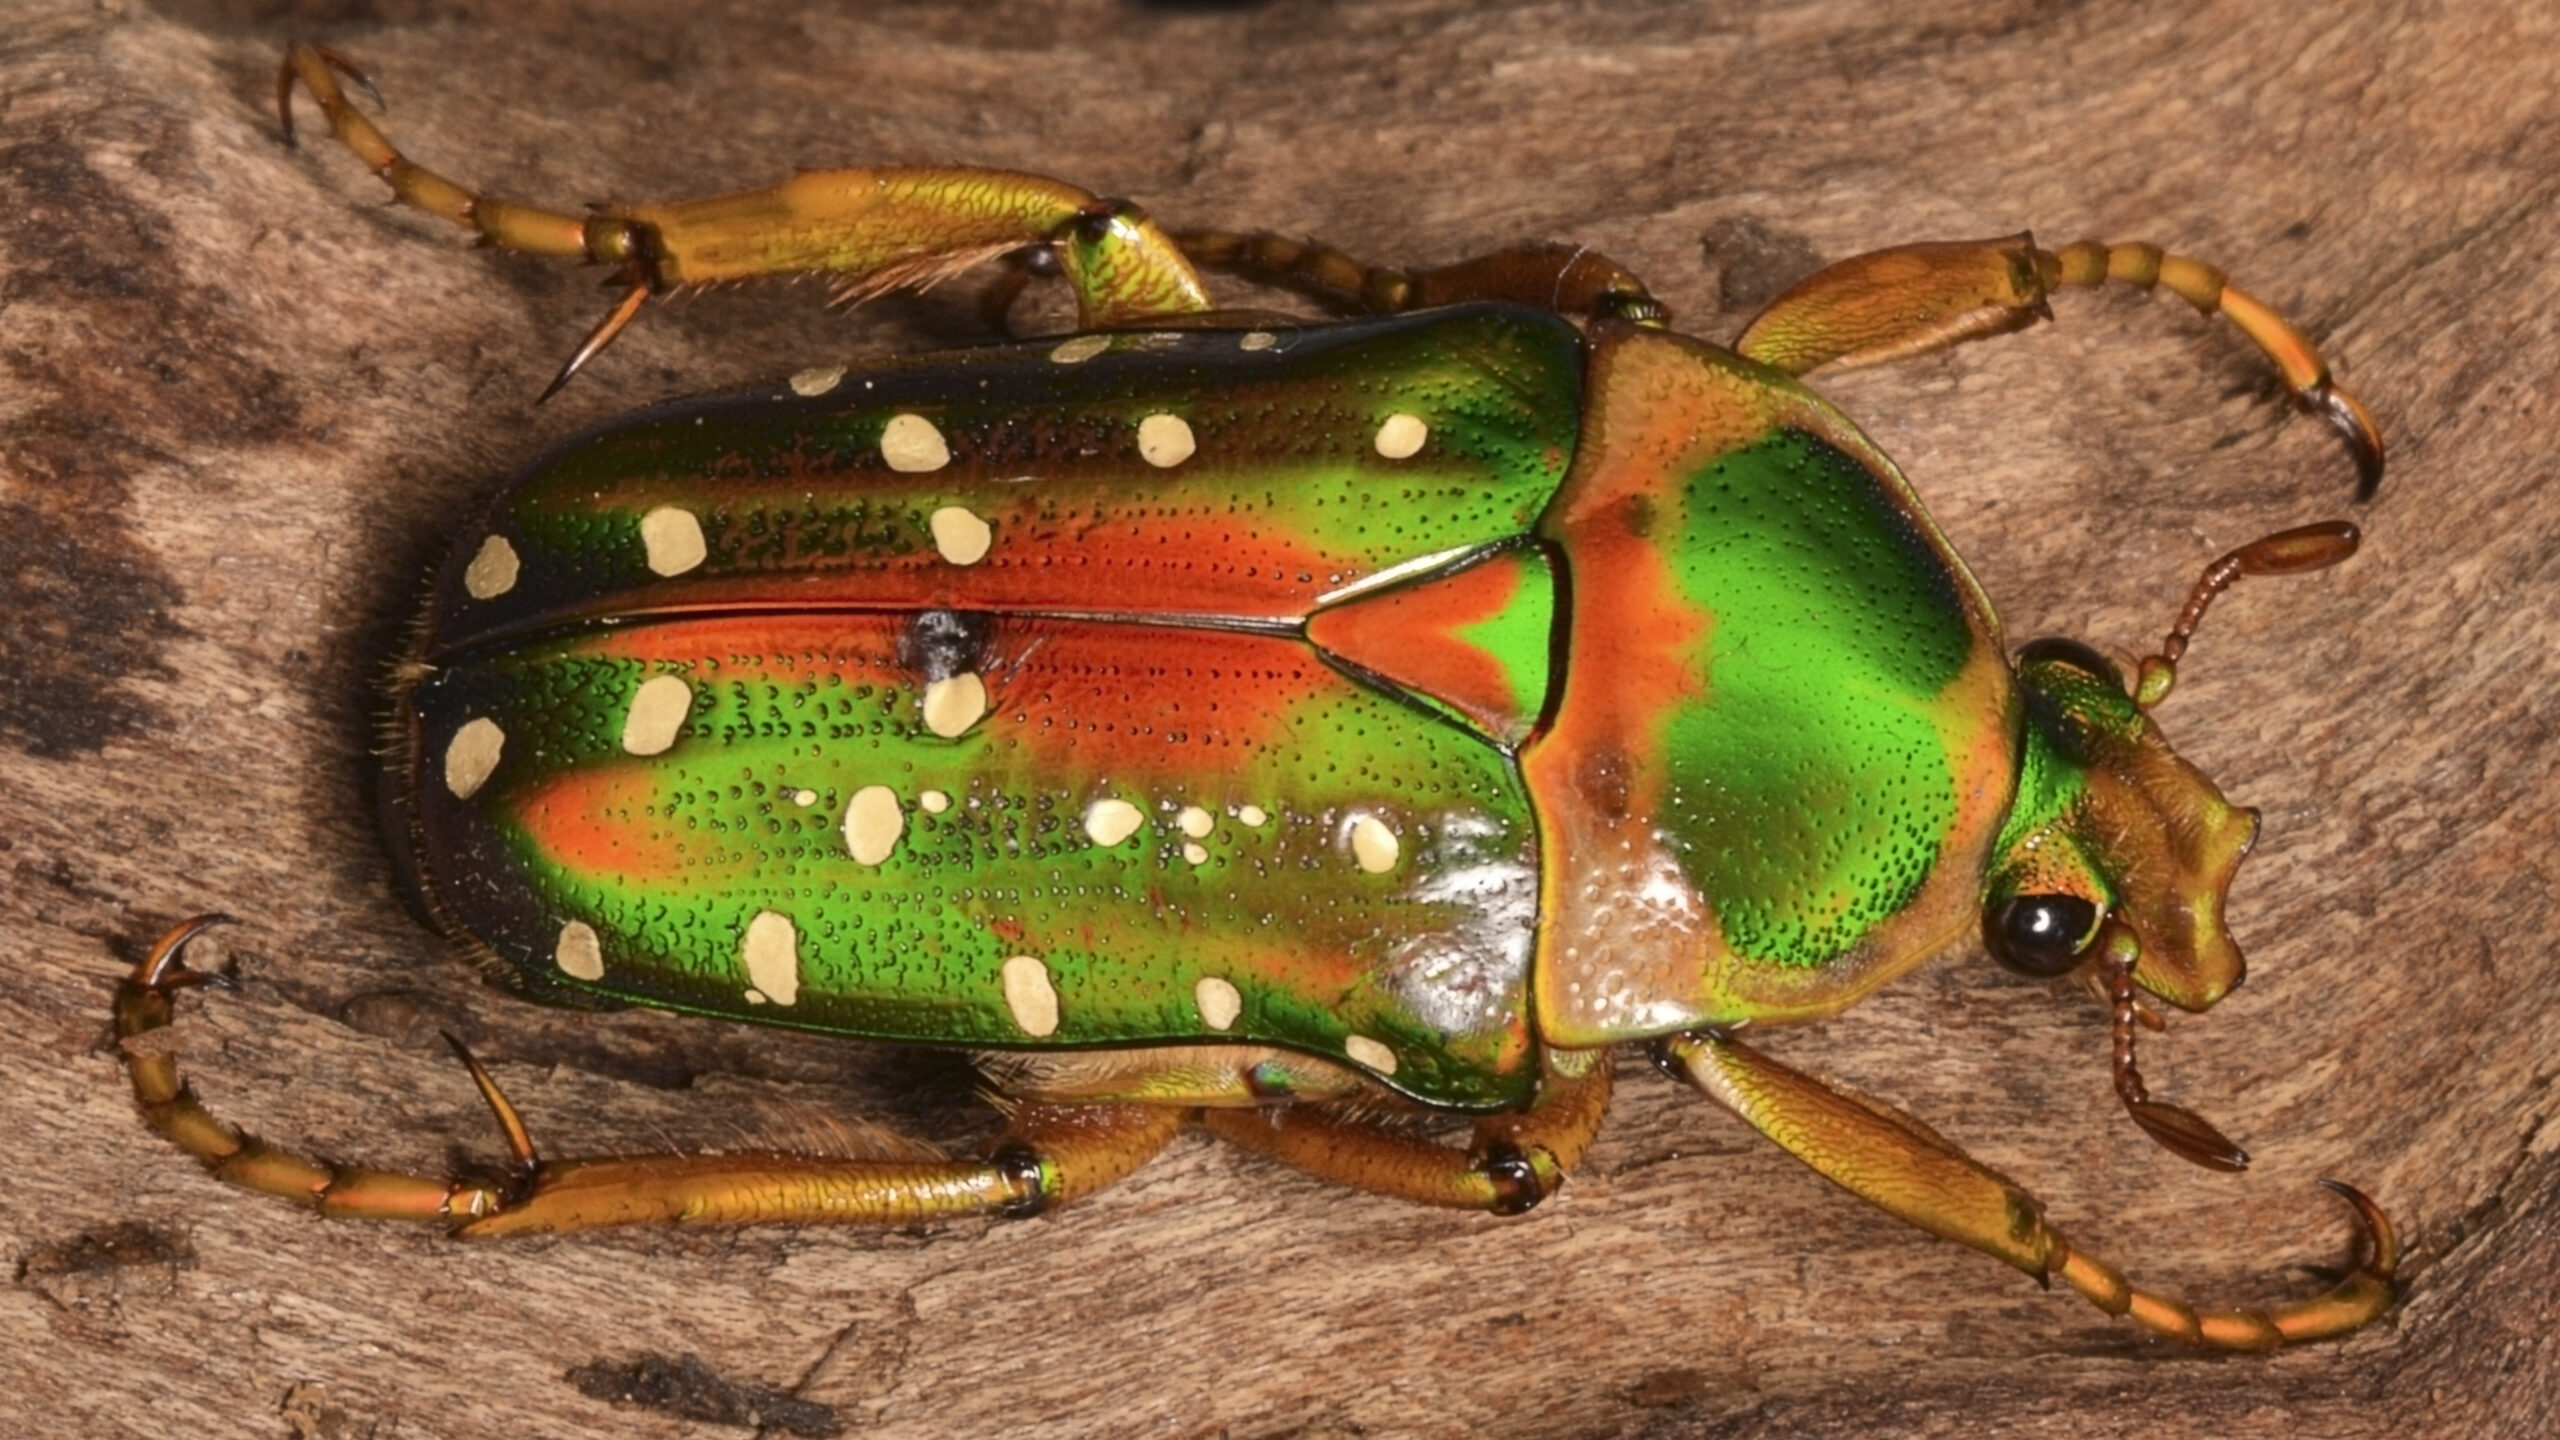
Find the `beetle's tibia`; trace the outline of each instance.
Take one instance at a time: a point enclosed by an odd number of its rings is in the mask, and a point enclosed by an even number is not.
[[[1344,311],[1386,314],[1479,300],[1499,300],[1533,306],[1578,319],[1615,318],[1654,326],[1666,322],[1670,312],[1632,271],[1587,246],[1523,245],[1432,270],[1414,271],[1369,265],[1324,242],[1264,232],[1188,231],[1172,238],[1194,262],[1297,292]]]
[[[1569,1170],[1579,1162],[1606,1113],[1612,1074],[1605,1061],[1574,1077],[1549,1076],[1536,1104],[1521,1114],[1496,1116],[1477,1122],[1471,1144],[1463,1149],[1407,1133],[1372,1117],[1314,1106],[1204,1110],[1199,1123],[1219,1137],[1328,1180],[1419,1203],[1508,1215],[1524,1212],[1559,1188]]]

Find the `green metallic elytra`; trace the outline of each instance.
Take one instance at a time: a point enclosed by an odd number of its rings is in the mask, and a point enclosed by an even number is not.
[[[1374,269],[1312,242],[1157,229],[1138,208],[1041,177],[953,167],[814,171],[760,192],[568,215],[483,197],[409,162],[339,91],[345,58],[297,45],[282,71],[401,199],[503,246],[612,264],[625,296],[562,370],[565,382],[664,290],[773,273],[828,273],[855,296],[927,283],[1018,246],[1049,257],[1076,296],[1082,332],[660,406],[575,439],[536,463],[463,527],[392,691],[388,831],[425,913],[540,999],[672,1010],[975,1051],[1006,1104],[1006,1136],[978,1159],[895,1161],[764,1153],[545,1161],[489,1074],[465,1057],[515,1157],[504,1183],[366,1172],[263,1145],[205,1110],[162,1047],[126,1055],[144,1114],[222,1179],[338,1213],[441,1219],[474,1236],[652,1221],[868,1221],[1034,1213],[1124,1176],[1187,1125],[1378,1193],[1512,1214],[1562,1184],[1606,1113],[1612,1045],[1650,1041],[1657,1063],[1871,1203],[2186,1342],[2250,1349],[2351,1332],[2391,1304],[2398,1248],[2380,1208],[2348,1188],[2371,1248],[2325,1295],[2265,1310],[2197,1311],[2072,1248],[2030,1195],[1912,1118],[1782,1066],[1736,1035],[1840,1011],[1973,931],[2010,970],[2082,979],[2108,1001],[2114,1086],[2142,1129],[2199,1165],[2239,1169],[2247,1157],[2203,1118],[2149,1095],[2134,1060],[2142,994],[2202,1011],[2241,979],[2223,900],[2258,822],[2171,750],[2151,719],[2209,602],[2238,578],[2334,565],[2358,544],[2343,522],[2274,533],[2217,559],[2133,682],[2083,645],[2042,640],[2010,657],[1985,597],[1895,466],[1798,376],[1827,364],[1879,363],[2033,323],[2056,287],[2156,284],[2233,321],[2379,482],[2380,437],[2305,338],[2209,266],[2144,245],[2037,247],[2029,237],[1903,246],[1835,263],[1776,301],[1728,349],[1668,332],[1664,309],[1624,267],[1574,247],[1524,247],[1421,273]],[[1398,313],[1331,324],[1209,309],[1195,259],[1350,306]],[[202,916],[171,929],[118,995],[120,1036],[166,1026]],[[1382,1110],[1472,1114],[1468,1146],[1418,1140]]]
[[[1168,331],[1068,361],[1050,341],[847,380],[814,399],[784,391],[671,405],[564,447],[495,500],[485,530],[447,565],[404,713],[418,770],[402,791],[422,891],[440,916],[549,988],[877,1038],[989,1045],[1264,1041],[1346,1060],[1353,1035],[1383,1047],[1364,1068],[1414,1099],[1465,1110],[1518,1107],[1535,1092],[1525,1007],[1537,874],[1530,801],[1504,748],[1301,636],[1309,615],[1400,603],[1412,590],[1469,584],[1487,552],[1517,546],[1570,461],[1579,335],[1552,316],[1482,308],[1312,331]],[[1543,707],[1553,579],[1533,563],[1499,605],[1448,638],[1481,657],[1531,718]],[[940,460],[906,471],[886,435],[899,422],[930,424]],[[651,683],[683,705],[636,754],[631,733]],[[1144,457],[1139,437],[1170,415],[1192,448],[1170,465]],[[493,736],[499,752],[477,784],[452,784],[452,759]],[[1414,454],[1382,456],[1380,431],[1400,415],[1424,428]],[[937,683],[978,695],[938,732],[929,693]],[[495,541],[516,558],[501,591],[472,568]],[[934,518],[988,535],[952,552]]]

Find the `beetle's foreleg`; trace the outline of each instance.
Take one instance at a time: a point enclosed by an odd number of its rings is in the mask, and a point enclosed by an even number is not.
[[[1463,1150],[1390,1129],[1373,1119],[1315,1107],[1205,1110],[1199,1120],[1213,1134],[1326,1179],[1420,1203],[1512,1214],[1527,1211],[1561,1185],[1565,1174],[1578,1164],[1606,1115],[1612,1076],[1604,1054],[1577,1078],[1552,1077],[1534,1107],[1520,1114],[1490,1117],[1476,1123],[1471,1144]]]
[[[635,1223],[734,1224],[779,1222],[901,1224],[962,1215],[1028,1215],[1081,1198],[1127,1174],[1163,1148],[1186,1119],[1182,1108],[1135,1104],[1025,1105],[987,1158],[973,1161],[852,1159],[777,1152],[647,1155],[550,1161],[540,1157],[520,1116],[482,1067],[464,1051],[463,1060],[496,1116],[512,1155],[504,1179],[495,1182],[390,1172],[336,1164],[274,1148],[209,1113],[180,1075],[167,1047],[126,1043],[123,1053],[138,1104],[151,1125],[225,1182],[307,1204],[325,1216],[440,1221],[473,1238]],[[202,930],[226,917],[203,915],[183,921],[164,936],[118,991],[114,1033],[125,1043],[169,1025],[176,991],[222,978],[186,967],[183,951]]]
[[[2316,1299],[2268,1310],[2200,1311],[2176,1299],[2136,1288],[2105,1262],[2074,1250],[2046,1221],[2034,1197],[1903,1112],[1837,1091],[1717,1033],[1700,1033],[1662,1041],[1657,1052],[1663,1063],[1829,1179],[1901,1219],[2007,1262],[2045,1284],[2058,1277],[2104,1311],[2129,1316],[2147,1329],[2185,1342],[2228,1349],[2261,1349],[2348,1333],[2378,1316],[2394,1300],[2398,1245],[2388,1219],[2370,1200],[2345,1185],[2324,1181],[2353,1205],[2368,1234],[2369,1251],[2336,1286]]]
[[[337,76],[364,77],[345,56],[297,43],[282,62],[278,91],[287,139],[292,139],[291,91],[297,81],[312,94],[341,140],[409,205],[471,228],[491,246],[613,265],[626,286],[624,297],[553,382],[552,392],[619,332],[647,296],[679,287],[808,274],[833,277],[839,298],[856,301],[900,289],[922,289],[978,263],[1026,245],[1050,246],[1078,300],[1080,321],[1087,328],[1124,327],[1208,309],[1207,292],[1183,252],[1135,206],[1037,175],[966,167],[875,167],[806,172],[770,188],[665,205],[597,206],[584,216],[539,209],[481,195],[410,162],[344,97]]]
[[[1762,310],[1735,343],[1736,351],[1794,375],[1828,364],[1870,366],[2025,327],[2049,315],[2048,296],[2056,287],[2092,287],[2111,282],[2144,288],[2166,287],[2206,314],[2222,313],[2275,365],[2297,401],[2326,418],[2346,442],[2359,472],[2359,498],[2371,498],[2384,470],[2384,445],[2371,416],[2354,396],[2336,384],[2315,346],[2271,308],[2230,284],[2219,268],[2147,244],[2082,241],[2047,252],[2025,234],[1995,240],[1910,244],[1851,257],[1818,271]]]
[[[1198,264],[1303,294],[1335,308],[1358,313],[1389,314],[1478,300],[1500,300],[1541,308],[1574,318],[1612,317],[1658,325],[1669,313],[1632,271],[1589,247],[1554,244],[1521,246],[1435,269],[1412,271],[1367,264],[1326,243],[1264,232],[1191,231],[1174,234],[1173,240]]]

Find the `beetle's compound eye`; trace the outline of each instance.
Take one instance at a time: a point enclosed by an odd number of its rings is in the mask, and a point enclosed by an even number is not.
[[[2015,660],[2021,669],[2036,664],[2060,663],[2082,671],[2105,682],[2120,692],[2126,689],[2121,669],[2111,660],[2090,646],[2077,640],[2059,637],[2046,637],[2030,642],[2019,649]]]
[[[2012,972],[2032,978],[2053,978],[2067,973],[2078,965],[2098,932],[2098,907],[2086,898],[2071,894],[2018,895],[1994,903],[1984,914],[1984,942],[1995,959]]]

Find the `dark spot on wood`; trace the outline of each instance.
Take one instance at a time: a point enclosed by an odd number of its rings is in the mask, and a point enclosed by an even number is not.
[[[168,258],[177,243],[160,217],[135,203],[89,166],[86,156],[126,146],[148,158],[181,144],[167,118],[112,105],[75,138],[59,124],[29,123],[0,148],[0,212],[14,215],[8,265],[0,268],[0,313],[15,310],[35,335],[78,337],[0,348],[0,387],[23,404],[0,443],[0,469],[15,482],[0,511],[0,651],[0,738],[33,756],[64,760],[161,726],[165,717],[123,682],[171,677],[164,651],[185,632],[172,614],[183,601],[180,586],[133,533],[128,478],[140,466],[177,466],[204,437],[218,435],[253,445],[293,433],[296,413],[285,378],[193,339],[241,331],[248,322],[216,319],[214,301],[183,286]]]
[[[409,990],[374,990],[350,996],[338,1006],[338,1018],[356,1031],[414,1050],[435,1049],[443,1033],[460,1029],[461,1017],[449,1006],[432,996]]]
[[[1714,1377],[1702,1370],[1686,1368],[1673,1368],[1651,1372],[1643,1377],[1624,1394],[1626,1402],[1638,1408],[1665,1409],[1687,1406],[1716,1392],[1719,1387]]]
[[[802,1400],[770,1387],[724,1380],[693,1354],[677,1358],[649,1355],[622,1364],[599,1360],[572,1369],[567,1377],[577,1389],[590,1398],[660,1410],[685,1420],[722,1425],[764,1427],[802,1436],[829,1437],[842,1433],[842,1422],[831,1407]]]
[[[51,1277],[93,1274],[124,1268],[150,1265],[185,1266],[194,1264],[197,1255],[186,1235],[133,1221],[116,1223],[83,1232],[61,1241],[37,1245],[26,1252],[17,1266],[16,1279],[23,1284]]]
[[[1717,220],[1701,235],[1704,260],[1717,271],[1719,304],[1724,311],[1756,310],[1775,299],[1795,283],[1821,267],[1821,257],[1807,237],[1746,216]]]

